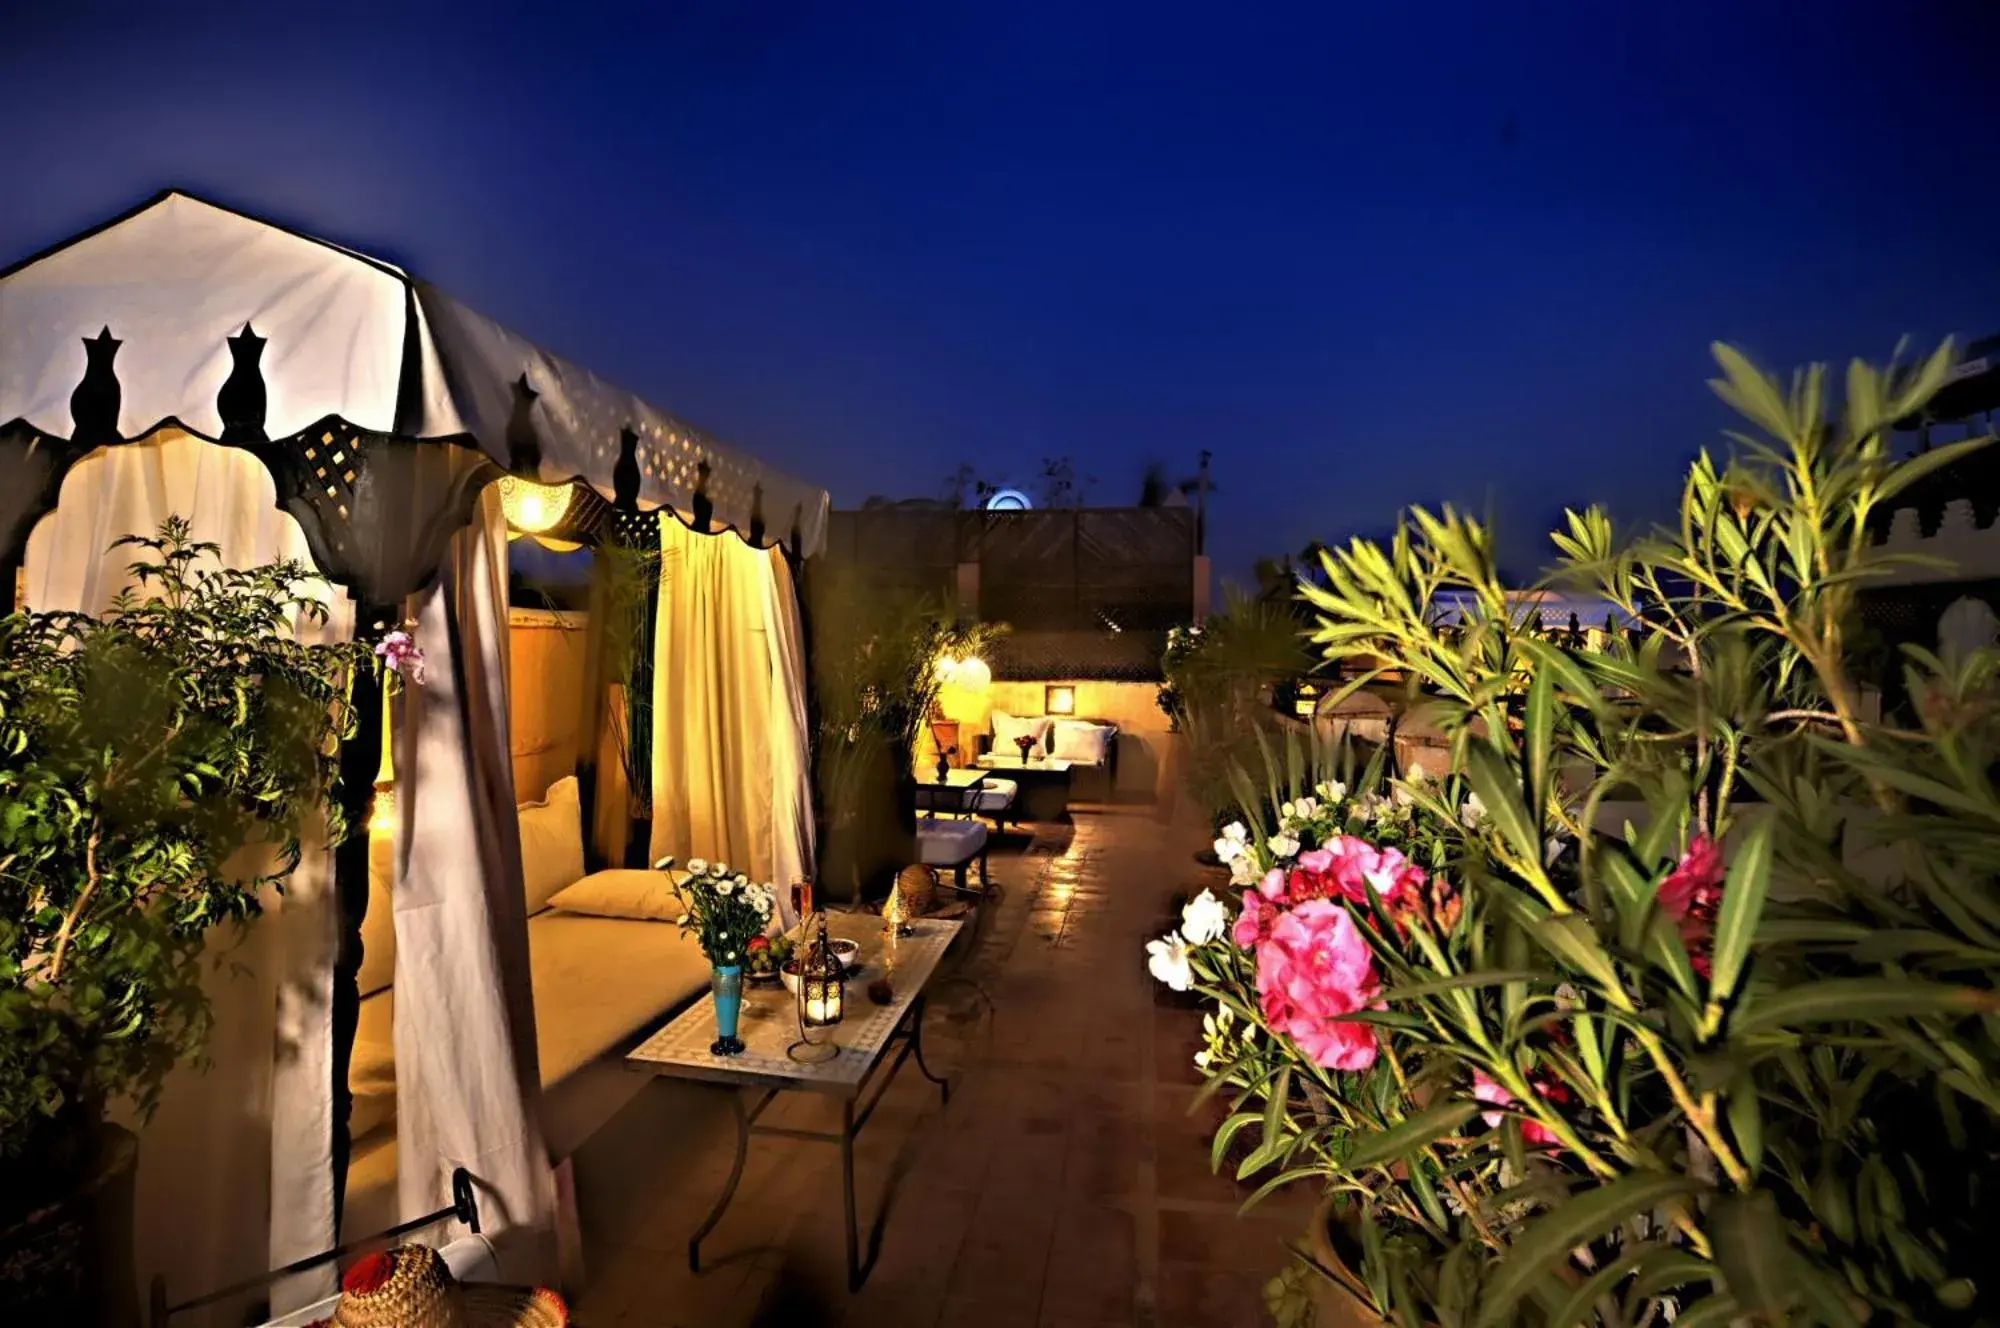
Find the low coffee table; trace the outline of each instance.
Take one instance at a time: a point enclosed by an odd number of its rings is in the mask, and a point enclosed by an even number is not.
[[[1033,821],[1059,821],[1066,817],[1071,788],[1072,762],[1058,758],[1038,758],[1024,761],[1019,757],[988,753],[979,757],[977,763],[980,769],[1003,775],[1019,784],[1020,793],[1016,808],[1018,819]]]
[[[921,1073],[949,1099],[949,1082],[933,1074],[923,1059],[921,1039],[926,990],[962,924],[933,919],[915,921],[913,934],[889,943],[879,916],[829,914],[829,934],[859,943],[858,967],[846,986],[844,1021],[825,1031],[838,1048],[836,1057],[814,1064],[794,1062],[785,1051],[799,1036],[793,995],[783,987],[745,989],[738,1033],[747,1050],[725,1058],[708,1051],[716,1036],[713,997],[702,999],[654,1033],[625,1059],[629,1070],[707,1083],[726,1089],[735,1115],[737,1132],[734,1162],[724,1192],[689,1240],[689,1268],[700,1271],[700,1242],[719,1224],[739,1185],[752,1132],[838,1145],[841,1155],[849,1288],[858,1289],[869,1272],[859,1253],[852,1144],[902,1064],[914,1055]],[[756,1120],[783,1091],[819,1092],[841,1103],[842,1125],[838,1133],[759,1125]],[[865,988],[886,973],[894,988],[894,1000],[881,1007],[870,1001]],[[756,1104],[746,1107],[744,1089],[762,1090]]]

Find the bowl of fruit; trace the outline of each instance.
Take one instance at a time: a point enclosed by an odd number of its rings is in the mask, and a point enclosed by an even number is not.
[[[782,935],[754,938],[747,948],[745,968],[747,978],[756,985],[772,985],[779,981],[781,969],[792,956],[794,945],[792,938]]]

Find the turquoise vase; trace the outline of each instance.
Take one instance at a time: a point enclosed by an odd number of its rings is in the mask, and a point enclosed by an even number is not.
[[[714,1000],[717,1039],[711,1046],[712,1055],[725,1056],[738,1054],[745,1050],[745,1045],[737,1035],[741,1009],[743,978],[741,965],[713,965],[711,983]]]

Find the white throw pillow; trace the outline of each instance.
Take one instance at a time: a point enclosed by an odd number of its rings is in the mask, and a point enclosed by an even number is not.
[[[1109,743],[1116,732],[1113,728],[1081,721],[1060,721],[1054,727],[1053,756],[1057,759],[1088,765],[1102,764],[1105,760]]]
[[[628,869],[611,869],[590,874],[554,894],[548,901],[550,908],[567,913],[609,918],[678,922],[685,913],[685,907],[674,891],[675,877],[665,872]]]
[[[554,894],[584,878],[585,862],[579,789],[576,777],[570,775],[551,784],[543,802],[523,805],[518,809],[526,910],[531,916],[546,907]]]
[[[1045,754],[1045,743],[1052,721],[1046,717],[1016,717],[1004,712],[994,711],[991,716],[994,753],[1006,757],[1018,757],[1020,753],[1016,740],[1020,736],[1030,737],[1035,745],[1030,752],[1031,756]]]

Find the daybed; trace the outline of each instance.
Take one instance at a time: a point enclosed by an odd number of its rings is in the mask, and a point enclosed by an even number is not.
[[[621,1054],[643,1034],[708,990],[710,971],[696,941],[673,922],[681,912],[664,873],[618,870],[586,874],[578,781],[571,775],[552,784],[543,801],[519,808],[528,939],[542,1086],[541,1121],[552,1164],[559,1164],[644,1088],[645,1078],[624,1071]],[[347,1191],[346,1229],[367,1232],[395,1222],[394,934],[386,837],[376,837],[370,902],[363,928],[362,1002],[350,1073],[354,1144]]]
[[[1043,716],[1022,717],[995,710],[991,715],[991,729],[975,739],[978,757],[1013,758],[1019,754],[1016,738],[1027,735],[1032,741],[1028,751],[1029,760],[1055,758],[1068,763],[1072,786],[1099,787],[1101,800],[1112,801],[1117,781],[1119,730],[1115,724],[1093,720]]]

